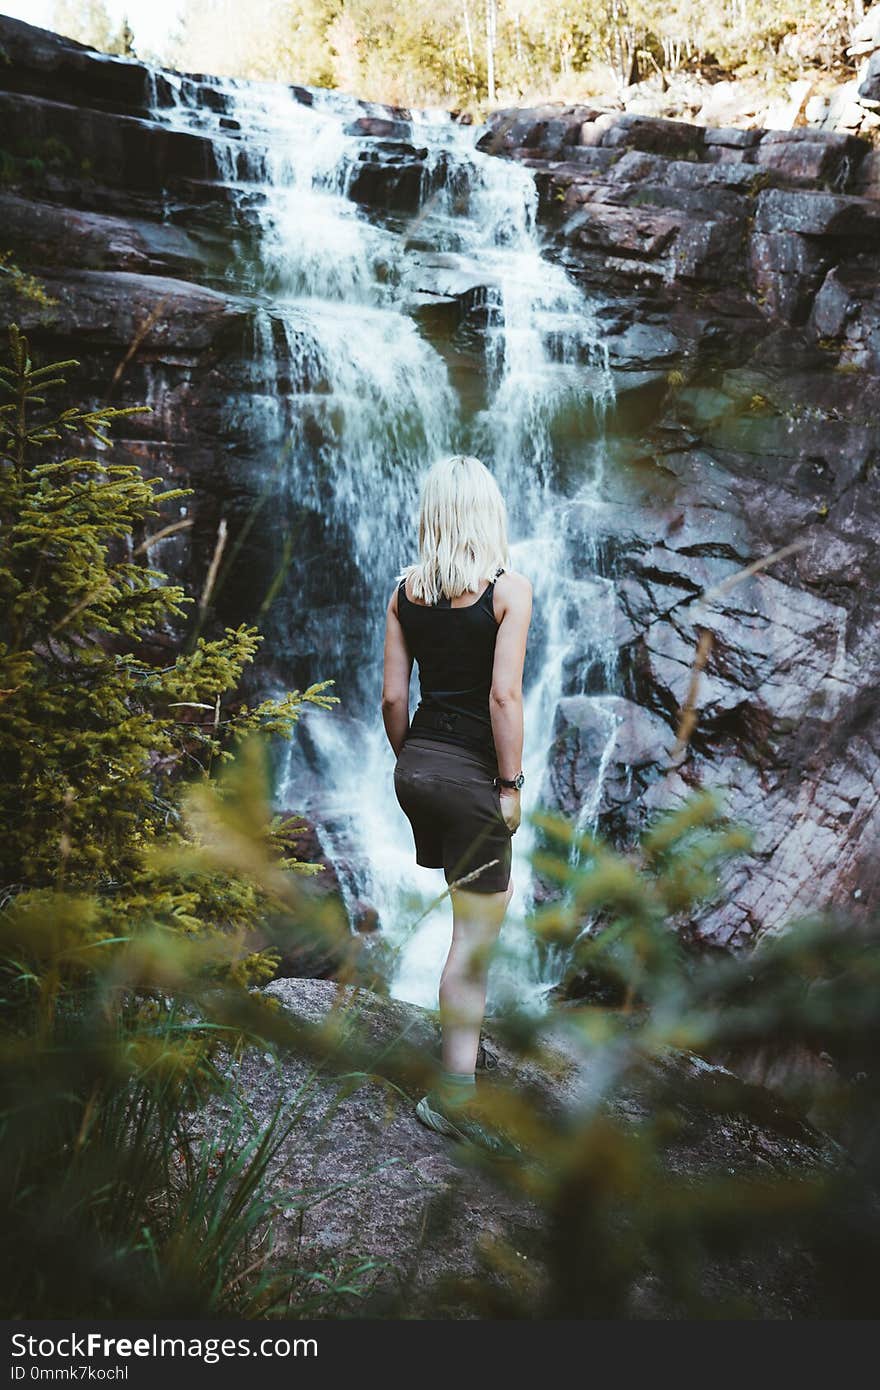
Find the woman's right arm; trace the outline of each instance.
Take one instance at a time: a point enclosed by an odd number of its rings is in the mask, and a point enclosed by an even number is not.
[[[386,609],[386,618],[382,699],[382,715],[387,736],[394,752],[398,756],[409,729],[409,692],[413,659],[409,652],[397,611],[397,588],[392,593]]]
[[[521,769],[524,737],[522,683],[526,647],[532,609],[532,585],[526,577],[516,572],[510,572],[497,581],[495,588],[495,603],[501,611],[497,614],[499,625],[497,634],[489,704],[491,721],[500,777],[511,781]],[[501,788],[502,813],[510,829],[514,832],[521,821],[520,794],[516,789]]]

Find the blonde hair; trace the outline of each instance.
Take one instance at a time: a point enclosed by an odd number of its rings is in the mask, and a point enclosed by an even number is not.
[[[418,529],[420,561],[403,568],[397,576],[398,580],[412,577],[412,596],[433,606],[443,594],[451,599],[480,588],[482,581],[492,579],[499,568],[510,568],[505,503],[494,477],[481,461],[472,456],[454,455],[433,465],[422,482]]]

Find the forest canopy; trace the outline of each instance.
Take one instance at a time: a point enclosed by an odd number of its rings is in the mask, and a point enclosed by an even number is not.
[[[849,32],[865,11],[863,0],[644,0],[598,0],[590,5],[554,0],[259,0],[243,7],[238,0],[183,0],[180,25],[157,54],[142,52],[128,23],[115,30],[103,0],[57,0],[52,21],[59,32],[107,51],[138,54],[186,70],[261,79],[296,81],[348,91],[372,100],[411,105],[441,105],[466,108],[501,102],[610,96],[643,77],[693,71],[710,77],[730,74],[763,77],[771,84],[790,80],[804,71],[846,66]]]

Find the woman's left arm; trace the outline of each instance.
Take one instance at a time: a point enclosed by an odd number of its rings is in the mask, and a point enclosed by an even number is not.
[[[402,627],[397,612],[397,591],[395,587],[387,606],[384,651],[384,663],[382,701],[382,713],[385,730],[395,754],[399,755],[409,728],[409,691],[413,659],[408,650]]]

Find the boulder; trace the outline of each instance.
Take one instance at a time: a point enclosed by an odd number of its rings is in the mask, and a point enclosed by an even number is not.
[[[704,147],[705,136],[702,128],[689,123],[628,113],[622,113],[610,121],[602,136],[601,144],[613,148],[623,146],[627,148],[658,153],[669,156],[700,153]]]
[[[801,236],[827,239],[835,244],[841,240],[864,241],[868,247],[876,247],[880,226],[880,206],[872,199],[810,191],[804,194],[774,188],[759,192],[755,214],[755,231],[762,233],[795,233]]]
[[[852,178],[854,169],[867,151],[864,142],[846,134],[795,129],[784,131],[769,131],[764,134],[757,149],[756,159],[759,165],[778,171],[788,184],[813,184],[820,183],[844,189]]]
[[[873,108],[880,108],[880,46],[869,59],[860,75],[860,84],[858,88],[858,94],[861,102]]]
[[[854,27],[850,35],[850,42],[846,52],[851,56],[859,56],[872,53],[876,49],[880,49],[880,8],[874,3]]]

